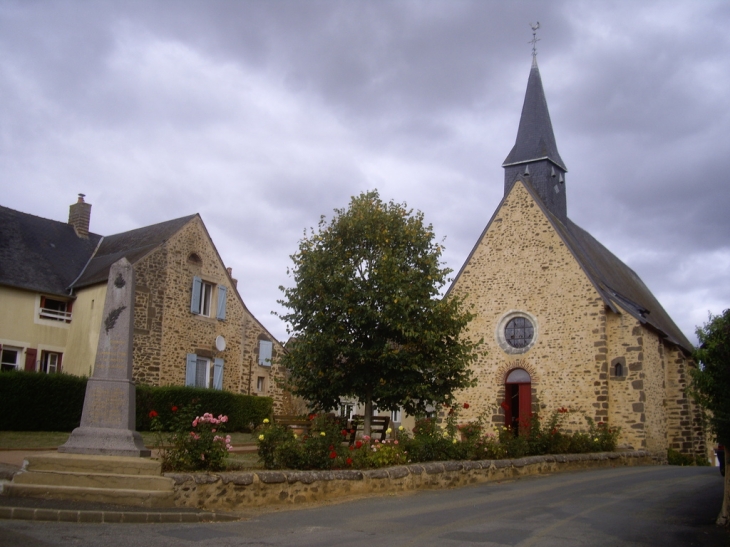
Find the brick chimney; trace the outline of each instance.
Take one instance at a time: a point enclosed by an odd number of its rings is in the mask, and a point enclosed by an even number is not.
[[[77,203],[73,204],[69,207],[69,217],[68,224],[72,225],[74,228],[78,237],[86,239],[88,238],[90,222],[90,218],[91,204],[86,203],[84,200],[85,194],[78,194],[78,199]]]
[[[230,277],[233,287],[237,287],[238,280],[232,277],[232,267],[228,267],[227,270],[228,276]]]

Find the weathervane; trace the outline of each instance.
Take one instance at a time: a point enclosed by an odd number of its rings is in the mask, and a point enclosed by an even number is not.
[[[540,25],[539,21],[535,24],[530,23],[533,33],[533,38],[530,42],[533,46],[532,51],[533,59],[535,59],[537,54],[536,43],[541,39],[537,39],[536,36],[537,31],[540,27]]]

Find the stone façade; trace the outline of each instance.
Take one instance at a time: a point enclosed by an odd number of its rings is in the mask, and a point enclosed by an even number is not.
[[[461,414],[465,421],[485,414],[496,427],[504,425],[505,380],[510,371],[519,368],[528,371],[531,380],[532,410],[544,417],[561,407],[571,409],[564,426],[570,430],[587,430],[586,418],[622,428],[618,444],[663,455],[669,447],[691,454],[706,454],[706,448],[699,413],[687,395],[688,369],[694,365],[683,349],[669,342],[623,309],[611,310],[556,229],[529,182],[517,181],[504,198],[448,293],[463,299],[476,315],[469,327],[468,337],[484,342],[483,351],[473,369],[478,385],[460,393],[458,398],[471,406]],[[528,350],[518,354],[509,352],[499,343],[498,336],[504,317],[513,311],[530,315],[536,323],[535,342]],[[621,363],[622,376],[616,376],[616,363]]]
[[[275,413],[281,408],[284,394],[280,386],[284,374],[277,360],[284,348],[256,319],[245,306],[237,290],[235,281],[225,267],[200,217],[196,216],[170,238],[136,263],[137,289],[135,296],[134,349],[134,381],[150,385],[185,385],[186,355],[192,353],[208,358],[220,358],[224,359],[223,389],[236,393],[269,396],[273,398]],[[225,320],[192,313],[190,307],[192,285],[195,275],[217,287],[222,286],[228,288]],[[271,367],[259,367],[257,359],[258,343],[262,339],[272,341],[274,349]],[[255,379],[260,376],[266,377],[266,391],[257,393]],[[218,351],[215,346],[217,336],[223,336],[226,341],[226,350]]]

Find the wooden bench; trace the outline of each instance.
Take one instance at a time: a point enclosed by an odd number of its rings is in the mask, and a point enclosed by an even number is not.
[[[274,415],[273,418],[274,423],[278,424],[293,430],[300,430],[304,434],[309,434],[309,431],[311,423],[308,419],[300,416],[284,415]]]
[[[382,442],[386,439],[388,427],[390,423],[390,417],[386,416],[371,416],[371,432],[370,437],[375,440],[376,439]],[[358,433],[362,434],[364,426],[364,416],[360,415],[353,415],[350,424],[350,432],[349,444],[352,445],[355,443]]]

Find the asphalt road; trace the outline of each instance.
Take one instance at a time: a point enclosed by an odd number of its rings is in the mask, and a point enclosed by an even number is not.
[[[244,513],[245,520],[230,523],[175,525],[165,524],[70,524],[23,521],[0,521],[0,547],[83,546],[119,547],[136,546],[283,546],[443,546],[462,545],[503,546],[654,546],[730,546],[728,533],[714,524],[722,499],[722,480],[716,468],[686,468],[664,466],[609,469],[535,477],[450,490],[420,492],[408,495],[376,497],[299,509]]]

